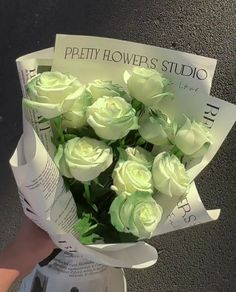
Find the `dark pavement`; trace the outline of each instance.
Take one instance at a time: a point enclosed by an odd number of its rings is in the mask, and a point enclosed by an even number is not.
[[[235,67],[234,41],[235,37],[235,2],[230,0],[159,0],[132,0],[128,1],[122,0],[87,0],[67,1],[54,0],[28,1],[24,0],[18,1],[0,0],[0,186],[0,249],[4,247],[13,236],[20,221],[21,211],[15,185],[8,162],[11,155],[21,134],[21,93],[15,63],[17,57],[33,51],[48,47],[53,46],[56,33],[81,34],[109,37],[150,44],[202,55],[218,59],[217,71],[213,83],[212,94],[225,100],[235,103],[235,87],[234,83]],[[235,193],[236,187],[235,170],[235,147],[236,139],[235,130],[232,130],[211,164],[201,173],[196,182],[203,201],[208,209],[222,208],[220,219],[216,222],[164,235],[150,241],[159,251],[159,259],[156,265],[146,270],[127,270],[128,292],[181,291],[223,291],[236,291],[235,268]]]

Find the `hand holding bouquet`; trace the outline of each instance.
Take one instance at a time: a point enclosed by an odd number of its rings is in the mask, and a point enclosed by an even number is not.
[[[94,262],[113,267],[143,268],[154,264],[157,259],[157,250],[143,241],[154,236],[214,220],[219,217],[220,210],[206,210],[202,203],[194,182],[195,178],[214,157],[235,122],[236,110],[234,105],[209,95],[215,68],[216,60],[146,45],[94,37],[57,35],[55,49],[47,49],[24,56],[17,60],[18,69],[24,98],[23,125],[23,133],[16,150],[10,161],[17,184],[24,212],[34,222],[48,232],[55,244],[63,250],[80,255]],[[95,52],[91,55],[77,53],[86,51]]]

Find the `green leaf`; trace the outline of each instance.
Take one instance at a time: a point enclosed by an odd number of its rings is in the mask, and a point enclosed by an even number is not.
[[[65,141],[68,141],[72,139],[77,137],[77,135],[73,134],[64,134],[64,137]]]
[[[60,131],[62,123],[62,116],[61,115],[56,117],[55,117],[51,119],[51,120],[55,126],[57,130],[59,130]]]
[[[96,233],[96,229],[98,228],[98,225],[95,218],[93,217],[91,213],[85,213],[85,211],[82,215],[82,219],[81,217],[75,224],[74,227],[75,231],[79,234],[79,239],[82,244],[91,244],[98,240],[102,240],[101,236]]]
[[[51,141],[57,149],[60,144],[60,141],[58,139],[58,137],[57,139],[54,135],[52,138],[51,136]]]
[[[64,144],[65,140],[64,137],[62,125],[62,117],[61,115],[59,116],[54,118],[50,120],[56,133],[54,135],[54,139],[58,139],[60,142],[60,144]]]
[[[131,102],[132,107],[136,110],[137,113],[140,109],[141,109],[143,105],[142,102],[138,101],[137,99],[133,99]]]
[[[142,145],[146,143],[146,141],[141,137],[137,140],[136,144],[137,142],[137,145]]]
[[[80,237],[80,241],[81,243],[86,245],[91,244],[97,241],[97,240],[101,240],[101,237],[98,235],[93,233],[90,235],[86,236],[82,236]]]
[[[127,155],[126,151],[122,148],[119,147],[117,148],[119,152],[119,160],[123,160],[126,161],[127,159]]]

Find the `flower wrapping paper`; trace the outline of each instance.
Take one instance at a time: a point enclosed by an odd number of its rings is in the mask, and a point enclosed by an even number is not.
[[[16,59],[23,95],[26,96],[25,87],[26,82],[39,73],[50,70],[70,73],[78,77],[83,84],[98,78],[106,80],[111,80],[126,87],[122,77],[124,71],[136,66],[141,66],[158,70],[170,80],[169,91],[174,92],[175,98],[165,99],[160,105],[161,110],[173,118],[180,118],[183,113],[187,114],[190,118],[206,124],[214,138],[213,143],[206,154],[200,159],[194,159],[187,162],[187,171],[192,181],[212,159],[220,147],[234,123],[236,114],[236,106],[222,100],[209,95],[216,64],[216,60],[204,57],[146,45],[117,40],[86,36],[57,35],[55,47],[55,51],[51,48],[36,52]],[[23,134],[10,161],[25,214],[38,225],[48,232],[54,242],[62,249],[76,254],[80,254],[94,262],[109,266],[117,267],[143,268],[153,265],[156,261],[158,256],[155,248],[142,241],[135,243],[101,244],[83,245],[76,239],[73,227],[77,219],[76,205],[70,191],[66,192],[62,177],[52,159],[55,148],[51,142],[52,129],[49,122],[38,123],[42,117],[33,109],[23,109]],[[158,201],[164,211],[161,222],[153,235],[159,235],[165,233],[215,220],[219,217],[220,210],[206,210],[203,204],[193,181],[186,198],[174,200],[162,195]]]

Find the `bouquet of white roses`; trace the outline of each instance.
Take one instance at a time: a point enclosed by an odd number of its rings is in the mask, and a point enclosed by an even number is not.
[[[152,265],[157,259],[157,254],[154,248],[142,241],[153,236],[217,219],[221,210],[206,211],[201,201],[193,180],[212,159],[220,147],[235,121],[235,106],[208,95],[215,68],[215,61],[211,59],[149,46],[114,40],[100,38],[79,36],[58,36],[55,53],[48,49],[25,56],[18,60],[18,68],[24,97],[23,101],[24,107],[23,123],[24,133],[11,160],[11,164],[19,190],[20,197],[26,215],[45,230],[59,247],[72,253],[78,253],[94,261],[108,266],[141,268]]]
[[[51,123],[54,135],[52,140],[56,148],[54,161],[64,178],[65,183],[72,193],[77,206],[77,210],[79,218],[74,227],[78,234],[78,238],[82,244],[90,244],[99,240],[106,243],[130,242],[151,237],[161,220],[163,209],[158,203],[159,192],[170,197],[178,198],[186,196],[191,180],[182,161],[186,158],[192,158],[201,157],[205,154],[212,142],[212,138],[208,129],[204,124],[193,121],[186,117],[184,124],[179,124],[157,109],[160,101],[167,96],[173,95],[165,90],[168,80],[155,70],[135,66],[127,80],[127,91],[119,85],[109,81],[96,80],[83,86],[76,77],[58,72],[44,72],[30,79],[26,86],[28,97],[24,99],[24,104],[37,110],[42,117]],[[156,146],[161,146],[162,152],[152,153]],[[125,72],[126,79],[129,73]]]

